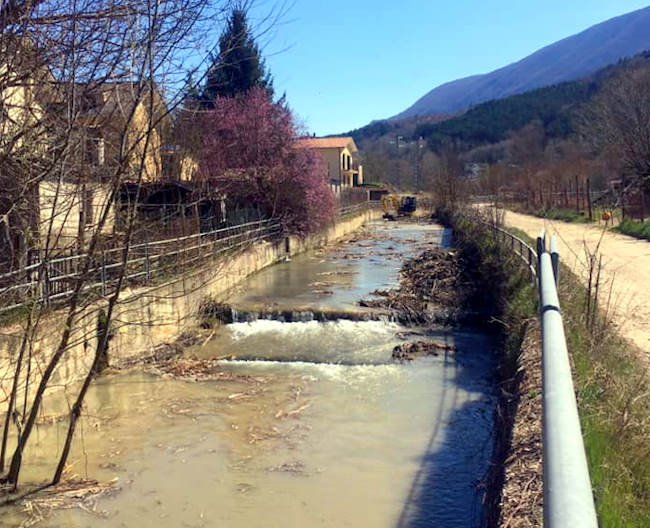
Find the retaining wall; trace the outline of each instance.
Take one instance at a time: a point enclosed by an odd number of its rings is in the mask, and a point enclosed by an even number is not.
[[[226,298],[230,289],[249,276],[290,256],[330,243],[358,229],[366,222],[381,217],[381,210],[370,210],[349,218],[344,218],[323,232],[303,239],[292,236],[288,239],[258,243],[235,256],[213,261],[199,269],[176,277],[168,282],[157,286],[125,289],[115,310],[112,328],[114,333],[109,349],[110,363],[116,365],[145,355],[156,345],[173,340],[186,330],[196,326],[198,307],[207,296],[221,296]],[[83,377],[91,365],[96,345],[96,328],[98,311],[106,306],[106,301],[99,301],[85,308],[76,319],[71,335],[70,345],[53,376],[52,385],[61,385]],[[33,371],[43,368],[58,344],[66,316],[65,309],[47,315],[40,323],[37,334],[32,345]],[[0,405],[6,398],[11,387],[12,365],[20,348],[22,333],[22,322],[0,329]]]

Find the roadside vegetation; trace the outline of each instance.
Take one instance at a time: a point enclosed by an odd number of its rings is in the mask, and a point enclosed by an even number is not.
[[[578,405],[599,522],[602,527],[622,528],[647,526],[650,516],[650,395],[647,368],[642,364],[637,353],[617,332],[611,321],[611,315],[615,309],[607,300],[597,305],[597,257],[592,254],[587,257],[593,264],[592,295],[567,266],[561,266],[559,294],[568,346],[574,366],[574,380],[578,396]],[[533,240],[521,231],[515,230],[516,235],[532,244]]]
[[[613,230],[622,234],[650,241],[650,220],[646,220],[642,222],[629,219],[625,219],[617,226]]]
[[[554,208],[546,209],[539,209],[534,212],[534,216],[551,220],[557,220],[572,223],[589,223],[589,218],[584,212],[578,212],[574,209]]]
[[[596,507],[600,526],[618,528],[647,526],[650,519],[650,390],[647,368],[640,359],[640,354],[621,337],[611,322],[616,308],[610,299],[599,298],[599,257],[596,250],[586,250],[586,258],[591,264],[591,278],[587,287],[565,266],[561,267],[559,293],[568,347],[572,359],[577,399]],[[490,230],[466,215],[458,215],[460,201],[450,207],[439,207],[437,217],[454,228],[460,251],[473,253],[472,261],[492,290],[486,299],[493,307],[493,320],[499,323],[503,340],[499,376],[501,389],[494,463],[494,470],[488,479],[488,488],[503,489],[506,460],[513,455],[511,442],[516,428],[530,436],[524,452],[526,456],[539,447],[539,430],[541,418],[541,398],[537,391],[523,393],[522,380],[529,376],[540,379],[540,361],[522,359],[522,342],[538,316],[536,288],[529,282],[511,251],[498,243]],[[507,494],[519,494],[517,507],[509,513],[533,526],[541,514],[541,464],[533,464],[527,470],[529,474],[523,481],[526,489],[508,489]],[[502,508],[509,508],[499,492],[487,498],[491,525],[503,525]],[[531,417],[517,415],[519,406],[528,406],[535,399],[539,400],[537,423],[538,430],[520,422]],[[534,241],[523,232],[512,230],[515,235],[534,247]],[[514,471],[526,471],[525,463],[519,458]]]
[[[563,266],[559,291],[568,345],[574,364],[579,409],[599,520],[602,527],[646,527],[650,517],[650,388],[648,384],[648,372],[630,346],[617,332],[608,316],[614,308],[605,305],[595,312],[586,289],[567,268]]]

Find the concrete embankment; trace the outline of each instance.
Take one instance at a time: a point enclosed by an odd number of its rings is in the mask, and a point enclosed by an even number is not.
[[[173,340],[189,328],[196,327],[199,305],[208,296],[222,296],[247,277],[288,257],[326,245],[357,230],[367,222],[381,217],[381,211],[372,209],[354,216],[340,219],[326,231],[304,238],[292,237],[270,242],[260,242],[233,256],[213,261],[199,269],[173,277],[169,281],[155,286],[125,289],[117,306],[112,328],[113,335],[109,353],[112,365],[136,359],[158,344]],[[97,313],[107,304],[103,299],[85,307],[77,316],[71,334],[70,345],[52,380],[52,386],[63,384],[84,376],[91,364],[96,344]],[[37,372],[46,364],[59,342],[67,312],[63,309],[43,316],[31,344],[31,356],[36,364],[32,370]],[[21,321],[0,329],[0,388],[7,395],[11,381],[12,362],[19,350],[23,333]]]

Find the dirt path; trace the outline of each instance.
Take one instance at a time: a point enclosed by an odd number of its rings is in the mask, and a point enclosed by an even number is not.
[[[557,235],[560,256],[564,263],[570,266],[578,276],[587,282],[585,243],[593,251],[602,237],[600,252],[603,257],[603,294],[598,296],[602,299],[607,299],[611,290],[612,294],[611,298],[616,309],[614,320],[622,335],[641,349],[646,364],[650,364],[650,243],[623,235],[607,232],[597,227],[580,224],[572,224],[559,221],[551,221],[507,211],[505,217],[506,224],[520,229],[535,238],[543,227],[548,233]]]

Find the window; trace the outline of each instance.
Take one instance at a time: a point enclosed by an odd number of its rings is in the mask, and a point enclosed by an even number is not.
[[[93,223],[93,194],[91,189],[87,189],[85,185],[82,188],[81,215],[85,226],[92,225]]]
[[[86,130],[86,136],[84,144],[84,162],[94,165],[104,165],[105,161],[105,146],[104,139],[97,128],[90,128]]]

